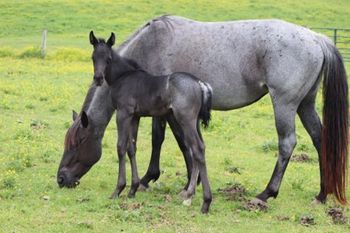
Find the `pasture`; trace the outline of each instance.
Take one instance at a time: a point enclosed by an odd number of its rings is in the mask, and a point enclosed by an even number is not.
[[[56,173],[63,150],[64,136],[72,121],[72,109],[79,111],[92,78],[91,46],[88,40],[88,34],[92,29],[105,38],[112,31],[116,32],[118,45],[149,19],[167,13],[205,21],[219,21],[258,18],[278,18],[309,27],[329,27],[350,28],[349,16],[350,6],[349,1],[280,1],[204,1],[187,3],[187,1],[110,1],[62,1],[58,2],[50,1],[0,1],[0,217],[0,232],[231,232],[346,232],[350,230],[349,222],[335,221],[327,213],[329,209],[337,206],[331,197],[326,205],[312,206],[311,201],[319,190],[319,170],[316,152],[308,135],[297,118],[297,145],[293,153],[309,158],[290,162],[277,199],[270,199],[268,210],[247,210],[246,202],[263,190],[269,179],[276,161],[277,141],[273,112],[270,99],[266,96],[258,102],[245,108],[226,112],[213,112],[210,128],[202,131],[206,145],[206,157],[209,177],[214,197],[209,215],[201,215],[200,208],[202,190],[199,186],[191,207],[183,206],[182,199],[178,195],[186,181],[186,172],[183,157],[168,127],[161,155],[161,176],[157,182],[151,184],[150,191],[137,193],[135,199],[128,199],[125,191],[119,200],[108,199],[115,187],[117,176],[116,134],[115,117],[111,120],[104,137],[102,158],[82,180],[77,189],[59,189],[56,182]],[[149,162],[151,147],[151,119],[142,119],[139,132],[137,158],[140,176],[144,175]],[[41,38],[41,30],[48,28],[47,55],[43,60],[38,49]],[[130,188],[130,165],[127,161],[127,189]],[[322,112],[320,91],[318,98],[317,111]],[[350,217],[350,209],[342,207],[344,215]],[[350,63],[346,63],[347,72],[350,73]]]

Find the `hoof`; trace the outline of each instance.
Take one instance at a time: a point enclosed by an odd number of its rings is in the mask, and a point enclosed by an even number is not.
[[[184,200],[182,204],[185,206],[191,206],[192,202],[192,198],[187,198],[189,199]]]
[[[127,196],[129,198],[135,198],[135,193],[129,192]]]
[[[188,199],[188,197],[187,190],[183,190],[178,194],[179,196],[180,197],[184,200]]]
[[[203,204],[201,209],[201,213],[204,214],[208,214],[209,210],[209,204]]]
[[[137,191],[139,191],[144,192],[148,190],[149,188],[143,185],[144,184],[139,184]]]
[[[117,199],[119,197],[118,192],[115,191],[115,193],[114,191],[110,197],[110,199]]]
[[[324,203],[321,202],[321,201],[316,198],[314,198],[311,203],[312,206],[318,206]]]

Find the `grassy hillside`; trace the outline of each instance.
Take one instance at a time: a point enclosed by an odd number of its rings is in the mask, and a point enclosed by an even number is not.
[[[279,18],[295,23],[311,27],[350,27],[348,17],[350,10],[349,1],[305,0],[299,0],[275,1],[271,0],[263,1],[252,0],[248,1],[231,1],[227,0],[209,1],[188,1],[184,0],[170,1],[129,1],[123,0],[117,1],[20,1],[0,1],[0,47],[7,46],[18,48],[40,44],[41,33],[43,29],[49,29],[48,44],[50,49],[61,47],[76,47],[88,49],[89,45],[87,40],[89,31],[93,29],[101,35],[107,34],[111,31],[116,32],[120,41],[145,22],[154,17],[163,14],[172,14],[179,15],[202,21],[219,21],[245,19]]]
[[[116,130],[114,119],[107,129],[103,143],[103,158],[81,181],[81,185],[74,190],[58,189],[56,182],[56,172],[62,153],[65,133],[71,122],[71,109],[79,110],[92,77],[88,33],[92,29],[100,35],[108,35],[112,30],[118,34],[118,44],[146,21],[161,14],[168,13],[205,21],[217,21],[256,18],[279,18],[310,27],[340,27],[349,28],[350,1],[279,1],[190,1],[148,1],[53,1],[0,1],[0,232],[228,232],[346,232],[350,230],[350,224],[335,224],[325,212],[336,205],[332,199],[325,205],[313,206],[309,203],[319,190],[319,177],[317,155],[309,138],[298,119],[297,122],[297,145],[294,154],[307,154],[311,160],[307,162],[291,162],[285,175],[278,198],[270,201],[268,211],[249,211],[245,209],[246,202],[264,189],[269,179],[276,161],[277,145],[271,102],[268,95],[256,104],[239,110],[224,112],[214,112],[211,126],[204,133],[208,171],[214,197],[210,214],[206,216],[200,214],[201,193],[200,187],[191,207],[185,207],[177,194],[186,182],[185,165],[181,154],[168,128],[162,152],[161,163],[162,175],[149,192],[137,193],[136,199],[127,199],[125,192],[120,199],[113,201],[108,198],[115,186],[117,175],[117,158],[115,150]],[[140,176],[146,171],[151,150],[150,119],[143,119],[140,127],[137,156]],[[42,28],[48,28],[48,59],[35,58],[37,50],[30,47],[40,45]],[[233,186],[245,189],[238,195],[219,190]],[[305,216],[313,218],[315,225],[301,226],[300,219]],[[316,108],[321,112],[320,96]],[[350,216],[349,209],[343,208],[345,215]],[[129,162],[127,169],[129,185],[130,181]],[[349,74],[350,64],[346,65]]]

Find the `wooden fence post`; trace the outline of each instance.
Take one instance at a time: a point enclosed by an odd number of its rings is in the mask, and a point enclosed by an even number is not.
[[[44,29],[42,33],[41,49],[41,54],[44,59],[46,55],[46,47],[47,33],[47,29]]]

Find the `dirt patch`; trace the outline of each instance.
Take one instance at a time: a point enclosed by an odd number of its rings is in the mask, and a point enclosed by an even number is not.
[[[267,203],[257,199],[255,199],[250,201],[244,206],[245,211],[246,210],[251,211],[261,211],[266,212],[268,208],[268,207]]]
[[[244,186],[238,183],[235,184],[229,187],[223,188],[218,189],[218,192],[224,194],[227,198],[229,200],[242,201],[246,201],[247,199],[246,195],[248,195]]]
[[[327,210],[327,214],[332,217],[333,223],[338,224],[346,224],[348,221],[348,219],[345,215],[344,217],[343,210],[340,208],[333,207],[335,208],[331,208]]]
[[[230,173],[233,174],[233,173],[238,174],[240,175],[241,173],[240,168],[232,166],[228,166],[230,167],[226,167],[225,170]]]
[[[314,217],[312,216],[302,216],[300,219],[300,224],[304,226],[308,226],[315,225]]]
[[[167,194],[167,195],[164,196],[165,203],[166,202],[171,202],[172,200],[172,196]]]
[[[293,162],[299,162],[304,163],[311,162],[312,160],[309,155],[305,153],[300,153],[302,154],[294,154],[292,155],[290,160]]]
[[[76,202],[79,203],[89,202],[90,200],[90,198],[83,197],[81,198],[76,199]]]
[[[287,221],[291,219],[287,216],[280,215],[282,216],[276,216],[276,219],[279,221]]]
[[[125,210],[134,210],[142,208],[143,204],[144,205],[143,201],[142,203],[134,203],[128,204],[124,202],[120,203],[119,204],[120,209]]]

